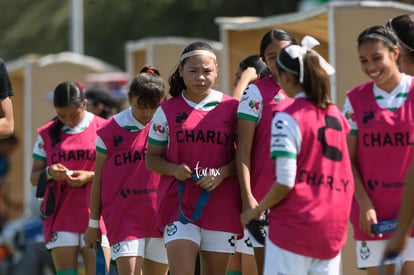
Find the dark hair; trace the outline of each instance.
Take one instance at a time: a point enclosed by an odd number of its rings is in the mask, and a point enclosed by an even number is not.
[[[53,100],[54,107],[57,108],[72,106],[75,107],[82,107],[84,103],[85,97],[83,90],[82,84],[70,81],[66,81],[57,85],[54,91]],[[56,117],[53,118],[54,123],[52,125],[50,129],[50,135],[53,143],[55,144],[60,142],[60,132],[64,124]]]
[[[160,102],[165,98],[165,85],[163,80],[160,75],[159,70],[151,66],[146,65],[141,69],[140,73],[135,76],[130,85],[128,94],[131,96],[138,96],[138,102],[137,102],[139,106],[148,106],[152,108],[156,108]]]
[[[414,15],[410,14],[404,14],[391,19],[387,22],[386,27],[390,28],[396,35],[401,45],[407,52],[410,60],[414,61]]]
[[[172,97],[175,97],[179,95],[186,87],[182,78],[179,74],[179,66],[178,66],[174,72],[170,77],[169,79],[169,83],[170,87],[169,92]],[[186,46],[181,55],[181,56],[185,54],[186,53],[196,50],[205,50],[214,53],[213,49],[208,43],[201,41],[196,41]],[[179,64],[181,66],[183,67],[185,63],[188,58],[183,59]]]
[[[303,62],[303,81],[302,86],[307,96],[307,98],[320,108],[325,109],[331,104],[330,87],[330,78],[326,71],[321,67],[318,56],[313,51],[308,51],[305,56]],[[276,67],[279,74],[284,71],[294,76],[299,83],[300,69],[300,64],[298,58],[293,59],[285,50],[294,45],[290,45],[280,51],[277,58]]]
[[[362,32],[359,35],[357,40],[358,44],[358,48],[360,48],[363,43],[367,41],[381,41],[391,52],[395,46],[399,46],[398,39],[393,31],[386,27],[377,25],[378,26],[373,26],[366,29]]]
[[[244,71],[249,67],[251,67],[255,68],[257,74],[259,74],[261,79],[262,78],[271,74],[266,65],[263,61],[260,55],[251,55],[243,59],[239,64],[239,66],[243,72]]]
[[[85,96],[88,101],[92,106],[96,107],[100,104],[104,105],[103,106],[102,112],[100,114],[96,114],[99,116],[107,119],[115,113],[117,108],[117,103],[115,99],[111,96],[110,92],[98,88],[94,88],[85,92]]]
[[[285,30],[278,28],[277,28],[267,32],[263,37],[261,41],[260,48],[260,55],[263,59],[266,47],[270,44],[275,40],[280,41],[288,41],[292,43],[292,44],[296,44],[296,39],[290,33]]]

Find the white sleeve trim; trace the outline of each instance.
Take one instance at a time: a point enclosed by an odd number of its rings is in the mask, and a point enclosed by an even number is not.
[[[342,111],[342,112],[345,118],[349,125],[352,130],[358,130],[358,127],[356,121],[352,119],[354,119],[354,111],[349,99],[347,95]]]
[[[241,113],[250,116],[254,117],[257,119],[257,123],[260,121],[263,107],[263,99],[261,94],[258,88],[255,84],[250,84],[244,91],[240,100],[239,106],[237,112],[237,113]],[[258,106],[256,105],[258,102]]]
[[[296,173],[297,167],[297,163],[296,159],[291,158],[287,157],[277,157],[276,160],[276,171],[277,179],[276,181],[281,184],[290,187],[294,187],[295,183]]]
[[[165,114],[162,109],[161,107],[158,107],[152,119],[150,128],[149,133],[149,138],[150,138],[157,141],[164,142],[168,141],[169,134],[168,121]],[[161,131],[159,128],[160,126],[162,129]]]

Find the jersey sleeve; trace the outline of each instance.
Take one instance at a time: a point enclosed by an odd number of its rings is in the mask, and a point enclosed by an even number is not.
[[[250,84],[244,91],[242,96],[240,100],[237,112],[237,117],[249,120],[258,123],[260,119],[263,107],[263,99],[259,90],[256,85]]]
[[[153,119],[152,119],[149,131],[148,142],[155,145],[165,146],[168,144],[169,134],[168,122],[162,107],[158,107],[158,108],[154,114]]]
[[[270,143],[271,157],[272,159],[276,159],[278,157],[286,157],[290,158],[297,159],[297,155],[299,154],[302,141],[302,138],[298,123],[293,117],[286,113],[280,111],[273,119],[271,129],[271,145]]]
[[[356,123],[354,111],[352,106],[348,97],[346,97],[342,112],[347,122],[351,129],[350,134],[355,135],[357,135],[358,131],[357,123]]]
[[[38,135],[37,139],[34,145],[33,153],[32,157],[35,159],[37,159],[46,162],[47,154],[45,150],[44,149],[44,142],[40,135]]]
[[[104,154],[107,155],[107,148],[105,144],[100,136],[97,136],[96,147],[96,151]]]

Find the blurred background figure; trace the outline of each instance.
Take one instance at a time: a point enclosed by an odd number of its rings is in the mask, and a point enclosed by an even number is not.
[[[88,111],[106,119],[110,117],[115,113],[119,112],[118,102],[112,97],[110,93],[104,90],[98,88],[94,88],[85,92],[85,96],[88,101],[86,107],[87,111]]]
[[[6,138],[0,140],[0,230],[2,230],[4,225],[8,218],[8,210],[11,208],[15,208],[20,210],[23,206],[19,203],[15,202],[10,199],[9,195],[8,188],[10,182],[8,175],[10,168],[10,158],[14,151],[18,143],[17,135],[13,134]]]

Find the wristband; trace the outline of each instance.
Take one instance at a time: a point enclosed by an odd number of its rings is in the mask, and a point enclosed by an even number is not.
[[[54,178],[49,174],[49,168],[51,167],[47,166],[46,168],[46,172],[47,180],[50,180]]]
[[[89,224],[87,225],[91,228],[100,228],[99,224],[100,222],[99,220],[93,219],[89,219]]]

